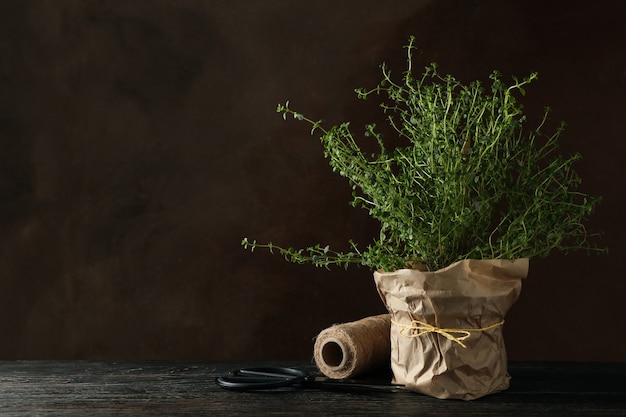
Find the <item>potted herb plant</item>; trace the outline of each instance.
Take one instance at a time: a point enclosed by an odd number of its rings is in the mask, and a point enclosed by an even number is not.
[[[333,171],[346,178],[354,189],[352,204],[367,210],[380,226],[378,235],[366,247],[349,240],[350,249],[341,253],[319,243],[302,250],[242,239],[246,249],[265,248],[283,255],[290,261],[320,266],[360,264],[373,269],[377,289],[391,315],[391,362],[395,381],[415,391],[441,398],[473,399],[508,388],[507,360],[502,331],[505,315],[520,293],[522,279],[527,275],[529,258],[546,256],[554,250],[598,250],[585,224],[600,200],[579,191],[580,179],[573,167],[580,155],[563,156],[559,151],[559,140],[565,125],[561,124],[553,133],[544,133],[549,108],[535,128],[527,129],[523,108],[515,96],[525,94],[524,87],[538,77],[536,73],[507,85],[498,72],[491,73],[489,90],[478,81],[465,84],[450,75],[442,76],[433,63],[417,77],[412,67],[414,44],[412,37],[406,47],[408,68],[396,81],[386,65],[382,65],[382,80],[374,89],[356,89],[359,99],[379,98],[383,119],[397,138],[387,141],[374,123],[366,125],[361,134],[354,133],[348,121],[328,129],[319,122],[291,109],[289,102],[277,108],[281,115],[310,123],[312,133],[321,132],[321,142]],[[369,140],[378,150],[371,155],[362,150]]]

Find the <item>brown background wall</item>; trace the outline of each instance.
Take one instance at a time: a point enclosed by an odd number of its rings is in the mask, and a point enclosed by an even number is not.
[[[384,312],[367,269],[325,271],[287,263],[278,257],[244,251],[239,244],[242,236],[300,246],[318,242],[343,247],[348,238],[367,241],[376,229],[364,213],[348,205],[351,189],[327,167],[318,142],[301,123],[284,122],[274,109],[287,99],[299,110],[332,123],[348,120],[361,125],[372,113],[359,105],[351,89],[377,83],[380,63],[387,60],[398,72],[403,70],[403,44],[414,33],[419,47],[417,65],[438,61],[442,70],[465,80],[484,79],[494,69],[521,76],[537,70],[541,79],[529,88],[525,103],[532,116],[550,104],[554,119],[568,121],[564,151],[580,150],[585,157],[578,167],[585,191],[605,196],[592,226],[605,230],[610,255],[588,258],[579,253],[534,260],[520,300],[509,314],[505,331],[510,359],[626,360],[626,347],[623,336],[626,283],[620,264],[625,254],[622,194],[625,175],[624,100],[626,93],[626,2],[617,1],[425,0],[261,1],[149,0],[1,0],[0,13],[0,358],[310,358],[313,337],[326,326]]]

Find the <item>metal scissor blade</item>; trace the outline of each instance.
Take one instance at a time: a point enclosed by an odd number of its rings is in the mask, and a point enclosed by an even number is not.
[[[359,392],[405,392],[405,386],[401,384],[397,384],[381,382],[339,379],[335,379],[323,377],[312,377],[306,381],[308,386],[321,389],[342,391]]]

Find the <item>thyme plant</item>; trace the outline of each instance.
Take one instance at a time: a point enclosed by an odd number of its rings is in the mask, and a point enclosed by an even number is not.
[[[348,180],[354,190],[352,204],[367,210],[380,224],[379,234],[368,246],[362,247],[350,240],[350,251],[339,252],[318,244],[304,249],[287,248],[243,239],[242,243],[247,249],[264,248],[283,254],[289,261],[300,263],[310,262],[317,266],[360,264],[389,271],[406,267],[418,267],[435,270],[462,259],[505,259],[544,257],[554,250],[587,249],[596,250],[584,225],[600,199],[579,192],[580,178],[572,167],[581,155],[562,156],[559,152],[558,140],[564,129],[564,123],[549,135],[543,132],[550,110],[546,109],[536,129],[526,129],[523,108],[514,95],[525,95],[524,87],[537,78],[536,72],[507,85],[497,71],[490,74],[491,86],[486,90],[478,80],[465,85],[451,75],[441,76],[435,63],[428,66],[418,78],[414,76],[412,67],[413,37],[406,48],[408,67],[399,80],[394,80],[388,66],[382,65],[382,80],[374,89],[355,89],[360,99],[379,98],[384,118],[401,141],[400,146],[389,146],[374,123],[366,125],[361,135],[354,134],[348,121],[327,129],[318,121],[292,110],[288,102],[276,108],[286,120],[287,116],[310,123],[311,133],[320,132],[325,155],[334,171]],[[368,156],[359,143],[375,141],[377,152]]]

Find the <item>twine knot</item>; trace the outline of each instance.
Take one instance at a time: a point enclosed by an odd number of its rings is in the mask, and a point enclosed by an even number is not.
[[[441,335],[465,348],[468,347],[462,342],[470,337],[472,332],[486,331],[504,324],[504,320],[498,322],[486,327],[478,328],[441,328],[419,320],[412,320],[410,324],[403,324],[392,320],[392,323],[401,327],[400,334],[401,335],[408,338],[416,338],[431,333],[436,333]]]

